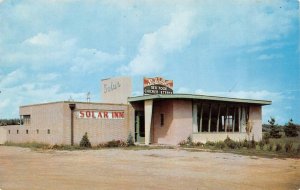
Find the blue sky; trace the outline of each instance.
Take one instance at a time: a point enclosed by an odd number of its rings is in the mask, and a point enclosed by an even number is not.
[[[273,100],[273,105],[263,107],[263,119],[265,123],[272,115],[281,124],[286,123],[290,117],[300,124],[300,74],[299,51],[299,2],[295,0],[245,1],[232,0],[220,1],[185,1],[173,0],[159,1],[117,0],[101,1],[91,0],[87,1],[67,0],[32,1],[0,0],[0,118],[11,118],[18,117],[18,107],[22,105],[52,101],[68,100],[71,95],[74,100],[84,101],[87,91],[91,91],[91,101],[100,101],[100,79],[122,75],[133,77],[133,95],[140,95],[142,91],[142,78],[160,76],[174,80],[174,91],[178,93],[193,93],[234,97]]]

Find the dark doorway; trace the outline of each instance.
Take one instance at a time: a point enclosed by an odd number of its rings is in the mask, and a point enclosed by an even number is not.
[[[144,143],[145,141],[145,126],[144,111],[135,111],[135,141],[137,142]]]

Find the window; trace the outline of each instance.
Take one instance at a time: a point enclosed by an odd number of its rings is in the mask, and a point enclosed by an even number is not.
[[[231,103],[216,103],[204,102],[200,102],[196,104],[197,108],[197,120],[198,132],[244,132],[246,124],[249,118],[249,105],[242,105]]]
[[[37,134],[39,134],[39,129],[36,130]]]
[[[26,134],[28,134],[28,130],[26,130]]]
[[[164,125],[164,114],[160,114],[161,127],[162,126]]]
[[[30,125],[30,121],[31,117],[30,115],[22,115],[21,118],[21,123],[23,123],[25,125]]]
[[[48,129],[47,132],[47,134],[50,134],[50,129]]]
[[[19,134],[19,130],[17,130],[17,134]]]

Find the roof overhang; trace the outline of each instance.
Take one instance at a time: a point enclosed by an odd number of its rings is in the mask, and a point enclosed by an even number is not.
[[[255,104],[264,105],[268,105],[272,104],[272,101],[264,100],[245,99],[235,98],[224,97],[214,96],[201,95],[189,94],[180,94],[164,95],[161,94],[157,95],[146,95],[142,96],[130,97],[128,98],[128,102],[135,102],[149,100],[171,99],[182,99],[197,100],[216,101],[225,102],[240,103]]]

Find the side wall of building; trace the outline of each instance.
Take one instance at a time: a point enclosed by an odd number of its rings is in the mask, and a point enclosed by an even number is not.
[[[153,111],[153,118],[152,123],[153,143],[164,144],[171,144],[176,145],[183,140],[186,140],[188,136],[192,134],[192,102],[184,100],[167,100],[161,101],[154,102]],[[161,117],[163,117],[163,126],[161,121]]]
[[[20,115],[30,115],[30,122],[23,125],[10,126],[6,126],[6,141],[18,143],[35,142],[50,144],[71,144],[71,111],[69,107],[69,102],[60,102],[56,103],[52,103],[20,107]],[[126,141],[129,133],[129,131],[134,131],[132,118],[128,115],[135,111],[126,104],[112,104],[90,103],[81,103],[71,102],[76,104],[76,108],[74,111],[74,144],[79,144],[86,131],[92,145],[99,145],[97,144],[113,140],[122,140]],[[124,119],[106,119],[84,118],[79,118],[77,114],[81,110],[108,111],[119,111],[124,112]],[[4,139],[4,137],[0,139]]]
[[[7,141],[12,142],[18,143],[33,142],[37,142],[51,144],[59,144],[63,143],[63,103],[53,103],[51,104],[45,104],[29,106],[20,107],[20,115],[25,115],[30,116],[29,123],[25,123],[22,125],[10,126],[6,128],[11,131],[7,136]]]

